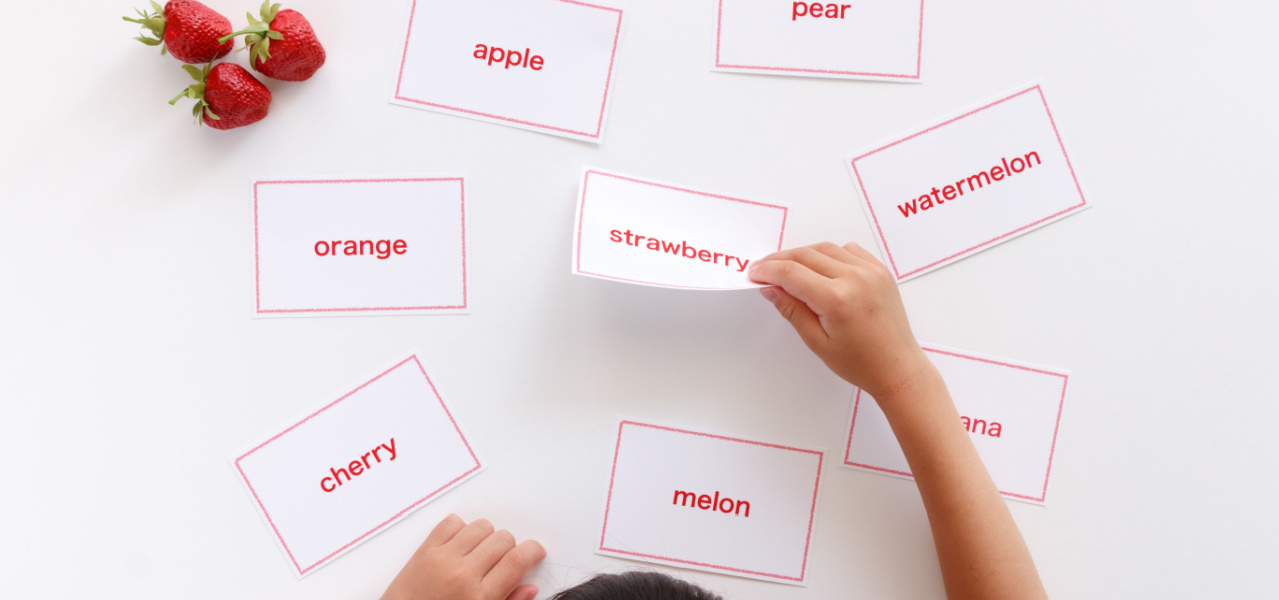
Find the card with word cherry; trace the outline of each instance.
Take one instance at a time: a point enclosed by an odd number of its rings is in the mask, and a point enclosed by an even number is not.
[[[783,205],[720,194],[587,167],[584,171],[577,206],[571,272],[581,275],[636,284],[683,289],[726,290],[762,287],[749,279],[748,270],[753,261],[782,249],[789,208]]]
[[[959,426],[967,431],[1000,492],[1007,498],[1041,505],[1045,503],[1061,417],[1070,375],[1067,371],[981,355],[933,345],[923,345],[925,353],[940,372],[960,413]],[[847,441],[843,461],[844,466],[898,477],[913,478],[910,469],[885,416],[874,398],[858,389],[854,395]]]
[[[712,70],[741,73],[872,80],[913,83],[921,81],[924,22],[924,0],[880,0],[873,2],[820,2],[785,0],[717,0],[712,49]]]
[[[794,585],[805,585],[812,534],[818,508],[825,454],[822,450],[800,446],[780,444],[639,419],[620,418],[618,424],[596,553],[622,558]]]
[[[410,314],[452,314],[468,312],[465,180],[459,175],[301,179],[261,179],[253,182],[253,307],[255,317],[288,317]]]
[[[623,29],[623,10],[599,3],[573,0],[414,0],[411,4],[406,36],[391,103],[597,143],[601,142]]]
[[[917,277],[1090,207],[1041,85],[1033,85],[852,157],[846,161],[884,259],[899,282]]]
[[[295,575],[302,578],[480,472],[484,467],[416,353],[412,354],[347,393],[312,410],[231,459],[232,466]]]

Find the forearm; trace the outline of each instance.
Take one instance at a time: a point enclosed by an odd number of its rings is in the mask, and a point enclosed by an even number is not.
[[[877,397],[903,450],[919,488],[929,519],[948,596],[951,600],[975,598],[1024,600],[1047,597],[1030,555],[1008,509],[960,422],[959,415],[939,374],[930,367],[908,385]]]

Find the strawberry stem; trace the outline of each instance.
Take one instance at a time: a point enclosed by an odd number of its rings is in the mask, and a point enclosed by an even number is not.
[[[256,34],[260,35],[269,30],[269,23],[257,23],[249,26],[242,30],[233,33],[223,37],[218,40],[219,44],[225,43],[228,40],[240,35],[252,34]]]

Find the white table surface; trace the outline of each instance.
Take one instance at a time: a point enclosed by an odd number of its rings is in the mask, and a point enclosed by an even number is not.
[[[129,40],[135,27],[118,20],[134,3],[77,1],[9,11],[0,99],[0,593],[5,598],[375,599],[431,527],[448,512],[482,517],[547,545],[550,557],[533,578],[549,591],[590,574],[640,566],[592,554],[617,413],[831,449],[843,444],[851,387],[828,373],[757,293],[669,292],[569,275],[573,198],[583,164],[794,205],[788,244],[873,240],[841,156],[1035,79],[1042,79],[1093,208],[901,286],[917,335],[925,341],[1073,370],[1046,507],[1009,503],[1055,598],[1273,598],[1279,583],[1275,477],[1279,475],[1279,410],[1272,382],[1279,324],[1277,146],[1279,3],[1252,1],[928,2],[922,85],[710,73],[711,1],[626,1],[626,31],[602,146],[390,105],[407,1],[345,3],[296,0],[328,48],[328,63],[306,84],[267,83],[276,98],[266,121],[231,133],[195,128],[186,109],[164,104],[189,82],[175,61]],[[416,347],[491,466],[487,471],[301,581],[295,580],[226,462],[232,453],[306,408],[344,392]],[[370,175],[415,172],[468,174],[472,315],[252,320],[248,180],[254,176]],[[943,590],[928,527],[914,483],[828,466],[806,589],[673,569],[733,598],[942,598]],[[238,24],[253,2],[208,1]]]

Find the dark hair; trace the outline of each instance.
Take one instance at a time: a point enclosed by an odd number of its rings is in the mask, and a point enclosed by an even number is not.
[[[631,571],[617,574],[600,574],[574,587],[561,591],[553,596],[551,600],[723,600],[720,596],[693,584],[672,577],[662,573],[649,571]]]

